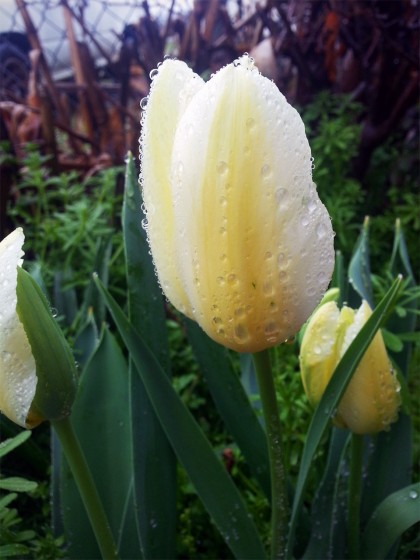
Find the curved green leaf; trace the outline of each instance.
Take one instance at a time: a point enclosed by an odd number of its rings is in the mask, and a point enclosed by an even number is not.
[[[371,279],[369,252],[369,218],[366,217],[352,257],[349,266],[348,275],[350,283],[353,289],[360,297],[368,302],[371,308],[374,306]],[[358,307],[361,301],[355,301],[355,297],[350,294],[349,298],[351,307]]]
[[[312,559],[343,558],[345,542],[342,533],[338,536],[336,532],[345,530],[345,523],[337,523],[338,516],[342,514],[338,498],[339,484],[341,472],[340,468],[349,439],[349,431],[333,428],[330,443],[328,456],[323,477],[313,501],[311,510],[312,528],[311,537],[303,558],[307,560]],[[342,546],[340,550],[336,550],[338,546]]]
[[[370,560],[379,560],[385,558],[388,552],[397,539],[409,528],[416,523],[420,521],[420,482],[406,487],[390,495],[381,502],[374,512],[364,532],[362,540],[362,550],[363,558]]]
[[[226,349],[210,339],[195,322],[186,319],[188,337],[202,372],[206,380],[217,408],[227,427],[237,443],[250,467],[252,472],[269,500],[271,496],[270,477],[268,462],[268,450],[264,431],[246,395],[238,375],[234,370]]]
[[[265,553],[255,526],[248,513],[239,492],[196,422],[175,391],[155,357],[127,319],[119,306],[97,278],[97,285],[138,370],[155,410],[179,460],[185,469],[202,501],[234,555],[242,560],[265,559]]]
[[[295,493],[292,511],[287,556],[291,557],[292,553],[297,520],[303,499],[303,494],[314,455],[321,440],[329,425],[332,416],[355,370],[363,355],[394,303],[401,284],[401,278],[397,278],[385,296],[373,312],[371,316],[352,343],[337,366],[329,383],[314,413],[309,429],[305,446],[303,452]]]
[[[132,437],[131,441],[134,469],[133,487],[136,519],[144,557],[148,559],[175,558],[176,522],[176,458],[151,404],[141,378],[138,374],[134,362],[130,359],[129,364]],[[128,301],[128,315],[131,322],[158,359],[165,372],[169,374],[169,352],[162,292],[158,285],[145,233],[141,225],[143,214],[137,174],[132,156],[129,153],[126,168],[124,200],[122,217],[124,240]]]
[[[99,346],[84,370],[80,380],[80,387],[72,412],[71,421],[93,476],[116,542],[117,542],[121,559],[134,560],[141,557],[134,516],[126,516],[126,502],[130,499],[132,487],[132,465],[130,447],[131,436],[128,406],[128,368],[124,357],[114,337],[108,330],[104,329]],[[66,536],[68,541],[69,556],[73,559],[86,559],[99,558],[100,554],[81,499],[70,470],[64,457],[62,461],[61,492],[61,505]]]
[[[36,489],[38,485],[36,482],[32,481],[19,477],[10,477],[6,478],[0,479],[0,489],[15,492],[30,492]]]
[[[9,438],[1,442],[0,443],[0,458],[4,456],[23,443],[31,436],[31,430],[26,430],[21,432],[14,437],[13,438]]]

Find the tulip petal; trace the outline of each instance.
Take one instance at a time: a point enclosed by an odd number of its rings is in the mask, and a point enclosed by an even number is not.
[[[1,304],[0,317],[0,410],[10,419],[23,427],[27,426],[26,421],[31,404],[35,394],[37,381],[35,361],[23,326],[19,319],[16,310],[17,299],[16,295],[17,277],[17,269],[22,263],[24,236],[22,229],[18,228],[3,240],[0,244],[0,300]]]
[[[302,120],[273,83],[260,75],[249,57],[245,56],[221,70],[197,92],[181,117],[176,131],[172,156],[172,179],[175,227],[175,251],[181,282],[194,318],[212,339],[238,351],[255,352],[276,344],[294,335],[319,302],[328,285],[334,265],[333,235],[331,222],[312,181],[311,155]]]
[[[379,330],[364,355],[349,384],[337,410],[337,415],[342,423],[353,432],[361,434],[368,433],[373,434],[388,428],[390,424],[396,420],[400,403],[399,384],[393,372],[386,350],[381,332]],[[340,352],[341,357],[373,312],[364,300],[354,316],[354,321],[347,330]]]
[[[142,131],[140,142],[142,161],[142,168],[140,180],[147,218],[147,233],[159,281],[167,297],[176,307],[188,316],[192,315],[188,300],[180,283],[174,261],[173,234],[174,223],[172,194],[170,176],[170,167],[173,142],[178,122],[193,96],[204,84],[203,80],[184,63],[176,60],[166,60],[160,66],[157,74],[153,80],[146,110],[142,119]]]
[[[335,302],[328,302],[317,310],[312,317],[307,327],[302,341],[300,355],[300,361],[302,380],[306,394],[312,406],[316,406],[320,400],[329,382],[337,362],[337,342],[336,338],[340,312]]]

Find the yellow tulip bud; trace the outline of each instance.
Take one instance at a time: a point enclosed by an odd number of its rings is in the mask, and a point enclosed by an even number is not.
[[[357,434],[372,434],[388,428],[391,422],[396,420],[400,403],[400,386],[396,378],[388,357],[381,332],[378,331],[361,360],[338,406],[333,422],[339,427],[346,428]],[[302,341],[300,356],[301,374],[305,391],[312,405],[316,406],[323,394],[336,366],[356,336],[373,312],[364,300],[357,311],[344,306],[340,311],[335,302],[328,302],[316,311],[309,322]]]
[[[69,348],[58,326],[54,320],[44,296],[30,275],[20,268],[22,263],[24,235],[22,229],[18,228],[0,243],[0,411],[14,422],[23,427],[32,428],[45,420],[58,420],[68,415],[75,396],[77,383],[75,365]]]
[[[330,218],[319,198],[312,177],[311,153],[301,118],[271,81],[260,75],[251,58],[246,55],[222,69],[205,83],[181,61],[168,60],[161,64],[154,79],[142,121],[141,151],[142,161],[141,182],[147,219],[147,233],[158,277],[164,293],[177,309],[196,321],[211,338],[228,347],[243,352],[256,352],[277,344],[294,335],[320,301],[329,283],[334,264],[333,233]]]

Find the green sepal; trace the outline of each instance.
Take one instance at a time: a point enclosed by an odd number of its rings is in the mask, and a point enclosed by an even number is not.
[[[17,283],[17,313],[26,333],[36,364],[37,386],[27,420],[28,425],[32,427],[44,420],[59,420],[69,415],[76,394],[77,384],[77,375],[74,358],[61,330],[52,315],[48,304],[40,288],[34,279],[22,268],[18,266]]]

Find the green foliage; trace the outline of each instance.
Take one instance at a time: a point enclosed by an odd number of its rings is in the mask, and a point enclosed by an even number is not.
[[[363,217],[365,194],[360,183],[351,177],[351,163],[357,152],[360,134],[360,126],[357,122],[362,110],[361,105],[350,101],[347,96],[333,96],[328,92],[323,92],[318,95],[313,102],[304,109],[302,116],[305,123],[314,161],[313,178],[318,187],[320,197],[326,206],[332,218],[333,226],[336,236],[336,248],[341,250],[344,254],[349,255],[357,236],[358,225]]]
[[[121,268],[113,267],[117,287],[121,284],[122,266],[122,236],[119,225],[122,196],[118,192],[118,178],[122,173],[122,168],[113,168],[107,169],[82,181],[76,170],[53,176],[48,166],[48,158],[40,154],[36,146],[27,145],[27,152],[19,171],[20,175],[12,191],[13,204],[9,205],[8,213],[17,227],[23,225],[26,238],[26,257],[38,263],[41,267],[43,280],[48,291],[52,291],[55,273],[59,271],[73,271],[66,279],[64,289],[76,286],[79,292],[89,284],[98,248],[98,239],[110,239],[112,243],[112,254],[111,265],[119,261]]]
[[[26,558],[30,560],[41,558],[48,560],[54,560],[63,557],[62,547],[64,542],[63,537],[55,538],[46,524],[37,532],[32,529],[24,529],[27,525],[26,520],[22,517],[17,508],[11,505],[21,501],[18,494],[26,494],[33,499],[40,498],[48,503],[49,499],[48,488],[42,496],[42,486],[33,481],[20,477],[5,477],[0,473],[0,488],[8,493],[0,495],[0,558]],[[24,431],[13,437],[0,442],[0,457],[4,457],[26,441],[31,435],[31,431]]]

